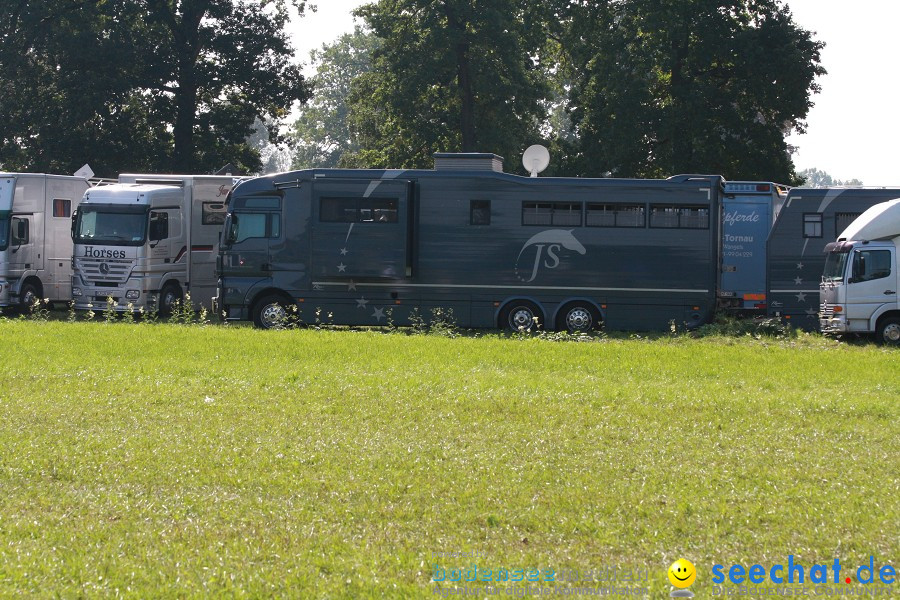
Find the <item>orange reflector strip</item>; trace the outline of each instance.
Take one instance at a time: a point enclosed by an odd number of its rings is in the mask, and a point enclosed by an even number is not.
[[[495,307],[499,307],[500,303],[498,302],[494,302],[493,305]]]
[[[298,303],[302,303],[306,301],[305,300],[304,298],[298,298],[297,301]]]
[[[400,300],[396,300],[395,303],[395,305],[400,305],[401,303],[401,301]]]
[[[789,320],[790,318],[791,320],[791,316],[790,315],[786,315],[784,318]]]
[[[607,305],[606,304],[602,304],[601,307],[603,309],[607,309]]]
[[[692,310],[696,311],[700,310],[700,307],[699,306],[695,306],[691,308],[693,309]]]
[[[764,294],[752,294],[748,293],[743,296],[744,300],[747,300],[762,301],[766,300],[766,295]]]

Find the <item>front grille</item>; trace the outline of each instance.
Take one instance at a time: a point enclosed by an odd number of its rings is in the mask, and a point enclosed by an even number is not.
[[[130,259],[110,259],[81,257],[76,259],[76,265],[85,283],[106,287],[117,287],[126,282],[130,274],[134,261]]]
[[[833,306],[832,308],[828,303],[822,303],[820,306],[820,313],[819,311],[820,318],[827,319],[831,319],[834,314]]]

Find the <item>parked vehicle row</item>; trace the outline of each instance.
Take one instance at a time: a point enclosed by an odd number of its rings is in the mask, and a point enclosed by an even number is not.
[[[38,298],[74,302],[77,309],[101,306],[111,297],[119,310],[169,310],[189,292],[195,304],[213,308],[227,320],[251,320],[259,327],[275,327],[294,310],[300,320],[312,321],[318,309],[334,323],[352,325],[406,324],[433,309],[451,310],[460,326],[520,330],[538,326],[567,331],[666,329],[673,323],[691,328],[709,322],[717,309],[783,318],[808,330],[820,325],[819,288],[827,244],[870,207],[900,195],[897,189],[792,189],[770,182],[727,182],[715,175],[681,175],[661,180],[520,177],[502,172],[502,159],[492,154],[438,154],[433,170],[305,170],[237,181],[229,176],[124,174],[113,184],[93,185],[85,178],[31,174],[0,174],[0,306],[29,306]],[[828,246],[828,255],[857,252],[872,230],[870,225],[840,246]],[[855,317],[844,331],[874,331],[895,317],[882,305],[865,330]],[[820,324],[828,331],[840,330],[833,313]],[[835,259],[829,258],[830,294],[835,288]],[[848,303],[823,297],[822,310]],[[868,264],[884,256],[865,254]]]

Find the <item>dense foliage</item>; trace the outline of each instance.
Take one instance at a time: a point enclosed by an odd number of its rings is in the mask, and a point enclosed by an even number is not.
[[[544,0],[525,3],[503,0],[377,0],[356,10],[366,26],[314,52],[314,91],[295,63],[285,28],[291,7],[303,12],[306,0],[136,0],[128,3],[97,0],[9,0],[0,5],[0,169],[70,172],[87,162],[102,176],[124,171],[210,172],[229,162],[250,172],[260,169],[259,140],[250,139],[257,123],[265,123],[271,141],[281,141],[280,128],[290,108],[315,94],[288,137],[296,145],[295,166],[430,167],[434,151],[489,151],[506,157],[508,170],[515,170],[523,148],[538,141],[553,147],[550,174],[580,176],[661,177],[685,172],[722,174],[730,179],[759,179],[798,183],[785,137],[802,130],[823,70],[819,59],[823,44],[796,23],[783,0]]]
[[[273,123],[285,116],[294,101],[305,101],[309,94],[285,32],[291,5],[302,12],[306,0],[139,0],[132,2],[57,0],[4,2],[0,11],[2,46],[0,50],[0,119],[4,124],[0,146],[0,165],[7,170],[40,170],[70,172],[87,162],[102,176],[125,171],[211,172],[229,161],[252,171],[259,167],[259,153],[246,142],[257,116]]]

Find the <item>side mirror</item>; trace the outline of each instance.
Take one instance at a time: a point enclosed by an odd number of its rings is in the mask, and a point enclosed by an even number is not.
[[[238,219],[237,215],[228,215],[226,220],[225,245],[229,246],[236,242],[238,230]]]

